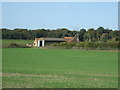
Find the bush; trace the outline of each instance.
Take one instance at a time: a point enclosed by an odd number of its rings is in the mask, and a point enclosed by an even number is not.
[[[60,46],[64,48],[69,49],[73,48],[76,44],[77,43],[71,42],[62,42],[61,41]]]
[[[59,47],[59,43],[52,43],[51,46],[54,46]]]
[[[77,43],[71,42],[62,42],[60,43],[55,43],[51,44],[52,46],[61,47],[66,49],[70,49],[74,47],[74,46],[78,48],[78,49],[82,48],[80,49],[99,49],[103,50],[108,49],[115,49],[120,48],[119,44],[118,46],[119,43],[115,42],[81,42]]]
[[[84,42],[79,42],[81,43],[77,43],[76,46],[79,48],[77,49],[84,48]]]
[[[77,46],[80,48],[93,49],[117,49],[118,47],[118,43],[116,42],[80,42]]]
[[[31,48],[25,45],[21,45],[16,43],[12,43],[7,47],[10,48]]]

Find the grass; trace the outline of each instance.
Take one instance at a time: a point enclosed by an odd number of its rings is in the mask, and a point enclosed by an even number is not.
[[[2,40],[2,46],[5,47],[9,46],[11,43],[16,43],[21,45],[25,45],[29,43],[33,44],[34,40],[11,40],[5,39],[7,40]]]
[[[2,60],[3,66],[3,88],[53,88],[117,88],[118,86],[118,53],[114,52],[91,51],[68,50],[60,49],[59,50],[55,49],[44,49],[24,48],[4,48],[2,54],[3,52],[3,62]]]

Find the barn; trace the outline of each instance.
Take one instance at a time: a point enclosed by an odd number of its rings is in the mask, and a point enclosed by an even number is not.
[[[44,47],[46,43],[47,44],[50,43],[48,44],[54,43],[67,42],[77,42],[77,41],[76,37],[71,37],[57,38],[47,38],[41,37],[43,38],[35,38],[33,45],[34,46],[40,47]]]

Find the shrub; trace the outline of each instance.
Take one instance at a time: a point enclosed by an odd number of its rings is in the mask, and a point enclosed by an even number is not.
[[[19,47],[19,45],[15,43],[11,43],[8,47],[8,48],[12,48]]]
[[[69,49],[73,48],[75,45],[79,50],[80,48],[85,49],[104,49],[102,50],[109,49],[116,49],[120,47],[118,44],[120,44],[120,43],[114,42],[81,42],[77,43],[71,42],[63,42],[59,43],[54,43],[50,45],[64,48]]]
[[[67,49],[73,48],[76,44],[77,43],[71,42],[62,42],[61,41],[60,46]]]
[[[80,48],[93,49],[115,49],[120,48],[117,46],[119,46],[117,42],[81,42],[77,44],[77,47]]]
[[[77,49],[81,48],[84,48],[84,42],[79,42],[81,43],[77,43],[76,46],[79,48]]]
[[[91,45],[94,43],[90,42],[84,42],[84,47],[88,48],[93,46]]]
[[[54,46],[59,47],[59,43],[52,43],[51,46]]]
[[[10,48],[31,48],[25,45],[21,45],[16,43],[12,43],[7,47]]]

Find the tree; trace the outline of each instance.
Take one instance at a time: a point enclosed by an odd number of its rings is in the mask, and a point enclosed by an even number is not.
[[[103,33],[100,38],[100,41],[105,42],[107,42],[109,38],[109,37],[108,33]]]
[[[100,38],[101,36],[105,31],[106,30],[102,27],[98,27],[100,28],[97,28],[96,32],[96,36],[97,36],[99,42],[100,42]]]
[[[53,30],[47,29],[41,29],[31,30],[18,28],[12,29],[14,30],[4,28],[0,29],[2,30],[2,39],[32,39],[32,40],[36,38],[36,37],[38,38],[42,37],[57,38],[71,37],[75,37],[76,33],[77,35],[78,33],[79,39],[81,42],[87,41],[92,42],[100,41],[98,42],[118,42],[120,39],[120,31],[116,30],[112,31],[114,30],[108,29],[104,29],[103,27],[99,27],[99,29],[98,27],[95,31],[94,28],[90,28],[86,31],[85,29],[80,29],[80,31],[71,31],[65,28],[57,29]]]
[[[88,29],[89,30],[85,33],[84,37],[86,40],[87,41],[92,42],[90,41],[95,41],[95,38],[96,34],[94,29],[92,28]]]
[[[81,29],[79,33],[79,39],[80,41],[84,41],[84,35],[86,31],[85,29]]]

